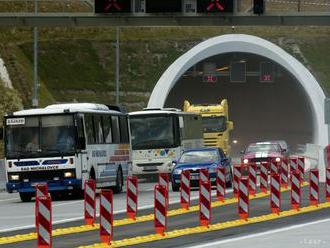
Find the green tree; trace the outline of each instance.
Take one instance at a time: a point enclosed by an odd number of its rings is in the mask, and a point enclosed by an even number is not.
[[[22,109],[22,101],[18,94],[16,90],[5,87],[2,81],[0,79],[0,96],[1,94],[0,101],[0,127],[3,127],[3,118],[6,113],[16,111],[20,109]],[[1,139],[0,146],[0,158],[4,157],[3,156],[3,142]]]

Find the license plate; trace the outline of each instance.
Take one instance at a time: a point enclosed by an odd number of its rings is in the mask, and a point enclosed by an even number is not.
[[[199,180],[199,175],[191,175],[191,180]]]

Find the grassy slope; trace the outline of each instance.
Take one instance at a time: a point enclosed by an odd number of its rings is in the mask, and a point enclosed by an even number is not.
[[[41,104],[43,105],[57,101],[92,101],[110,103],[114,103],[115,55],[115,30],[111,28],[56,28],[51,30],[46,29],[40,30],[40,53],[39,51],[41,90]],[[164,71],[176,58],[195,45],[203,40],[214,36],[232,32],[231,27],[210,27],[205,28],[121,28],[121,59],[120,63],[121,71],[121,90],[126,93],[121,94],[121,101],[126,103],[130,109],[140,108],[144,106],[152,89],[160,76]],[[330,92],[330,73],[327,68],[330,63],[330,48],[330,28],[300,27],[238,27],[235,32],[256,35],[281,45],[288,52],[293,53],[291,44],[298,44],[313,71],[314,75],[319,79],[326,92]],[[32,42],[31,29],[0,29],[0,54],[6,62],[10,63],[9,70],[14,82],[15,87],[19,90],[26,106],[30,104],[32,73]],[[301,60],[300,55],[292,54]]]

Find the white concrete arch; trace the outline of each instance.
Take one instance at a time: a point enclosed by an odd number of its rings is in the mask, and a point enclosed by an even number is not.
[[[323,146],[328,145],[328,130],[324,120],[324,104],[325,94],[320,86],[309,70],[296,59],[281,48],[270,42],[261,38],[254,36],[242,34],[229,34],[211,38],[197,45],[177,59],[163,74],[158,81],[152,93],[148,103],[148,108],[156,108],[163,107],[170,91],[183,74],[191,67],[197,63],[209,57],[216,55],[225,53],[238,52],[249,53],[266,57],[281,65],[289,71],[300,83],[306,92],[312,105],[314,130],[313,139],[313,143]],[[297,109],[297,111],[305,111],[302,109]]]

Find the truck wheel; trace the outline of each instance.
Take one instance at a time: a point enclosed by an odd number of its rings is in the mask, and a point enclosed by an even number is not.
[[[31,193],[25,193],[21,192],[19,193],[21,201],[24,202],[30,202],[32,198],[33,194]]]
[[[119,169],[117,171],[116,182],[116,186],[114,188],[114,193],[121,193],[123,189],[123,176],[121,167],[119,167]]]

